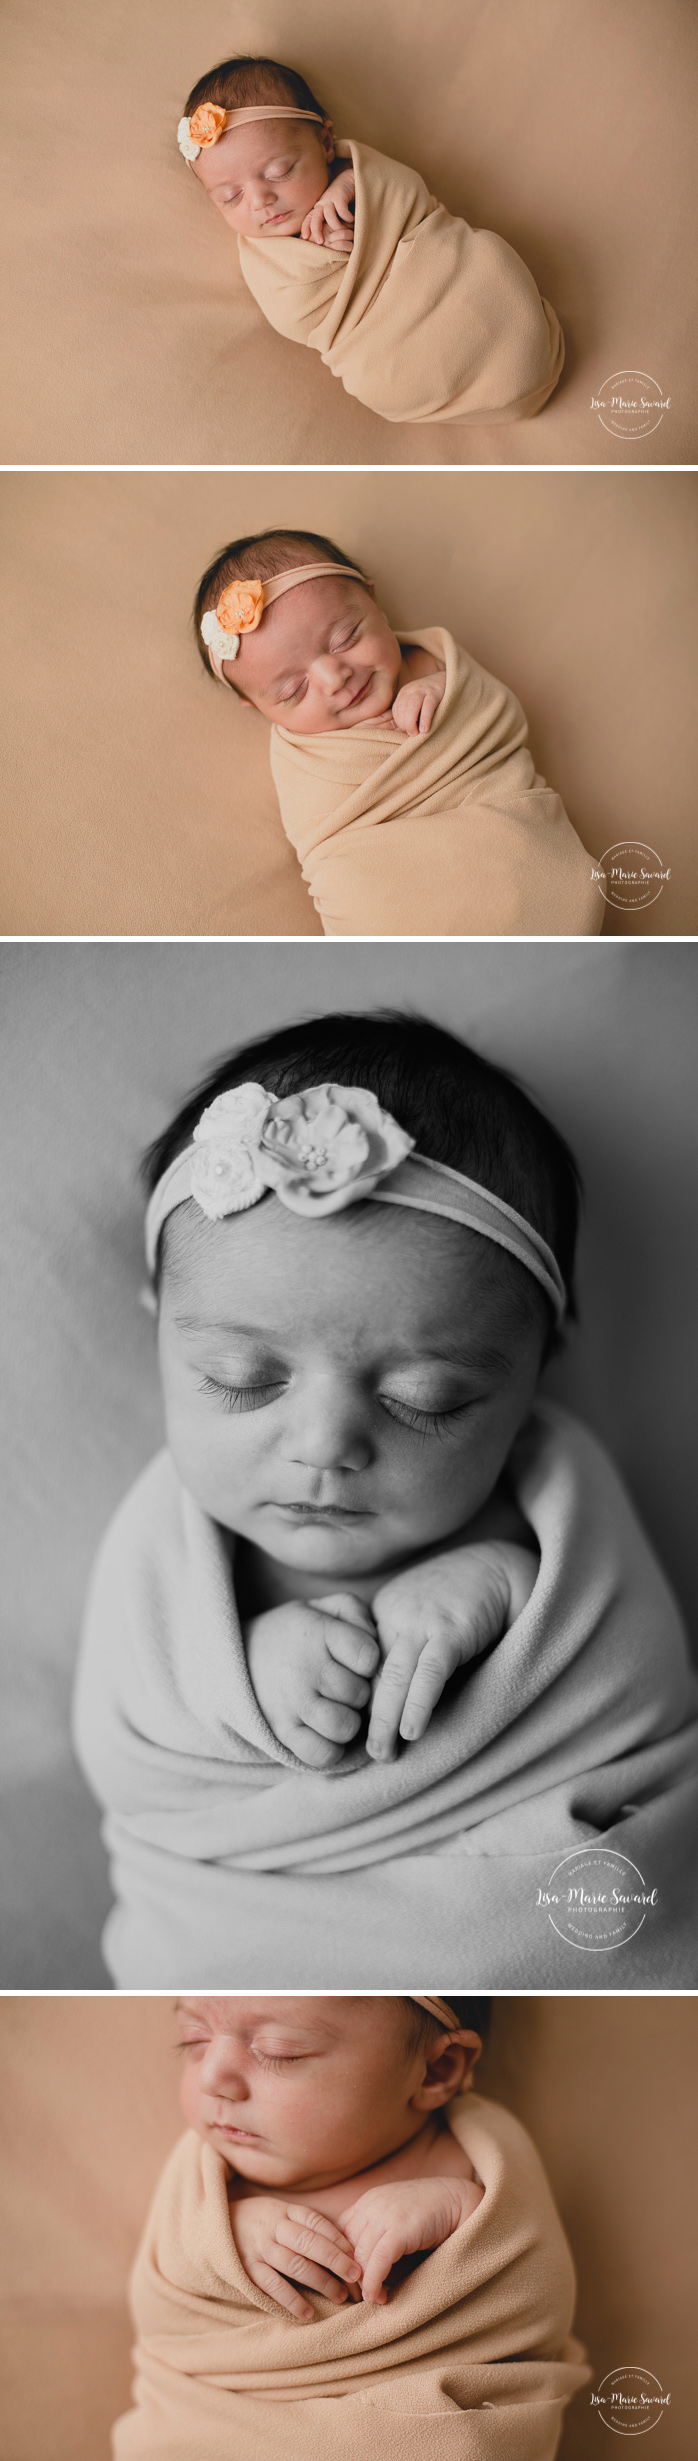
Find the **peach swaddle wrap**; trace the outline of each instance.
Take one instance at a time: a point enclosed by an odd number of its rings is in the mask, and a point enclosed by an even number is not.
[[[451,2104],[448,2120],[484,2183],[485,2195],[475,2214],[400,2283],[385,2307],[342,2306],[310,2294],[316,2321],[301,2328],[250,2282],[237,2253],[230,2224],[225,2163],[191,2131],[176,2145],[159,2184],[132,2275],[131,2302],[137,2331],[135,2409],[118,2422],[114,2435],[114,2461],[231,2461],[358,2461],[462,2461],[551,2461],[557,2450],[564,2405],[589,2376],[580,2345],[570,2335],[576,2289],[571,2258],[538,2154],[522,2126],[508,2111],[473,2094]]]
[[[592,879],[592,864],[557,795],[536,772],[527,743],[527,725],[521,706],[509,689],[481,667],[442,627],[399,636],[430,651],[446,668],[446,689],[427,736],[414,739],[371,723],[306,737],[282,727],[272,728],[271,763],[284,829],[295,849],[326,935],[573,935],[599,932],[605,908]]]
[[[419,174],[352,140],[338,143],[337,154],[353,164],[356,185],[354,246],[349,257],[298,238],[238,237],[242,275],[268,321],[287,338],[315,349],[348,393],[388,421],[404,423],[444,422],[475,425],[511,422],[536,414],[559,381],[565,347],[558,320],[515,251],[493,232],[473,229],[433,199]]]

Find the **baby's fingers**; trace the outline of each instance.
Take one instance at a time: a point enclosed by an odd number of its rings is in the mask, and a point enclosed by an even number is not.
[[[285,2277],[263,2260],[259,2258],[250,2272],[250,2278],[276,2303],[303,2322],[313,2320],[313,2310],[302,2296]]]
[[[328,1654],[317,1678],[317,1691],[322,1698],[343,1703],[357,1709],[363,1709],[370,1698],[371,1686],[368,1680],[357,1675],[341,1663],[336,1663]]]
[[[361,1601],[352,1596],[339,1593],[314,1601],[315,1608],[324,1612],[328,1619],[325,1634],[327,1651],[333,1660],[356,1675],[372,1677],[379,1662],[380,1653],[375,1633],[375,1624],[369,1608]]]
[[[395,2242],[395,2234],[386,2230],[382,2233],[366,2259],[363,2269],[362,2296],[365,2303],[386,2303],[388,2295],[385,2285],[386,2278],[397,2259],[403,2251],[401,2246]]]
[[[366,1746],[369,1755],[377,1760],[386,1760],[394,1757],[403,1712],[421,1648],[421,1642],[417,1640],[404,1640],[396,1643],[384,1663],[375,1689]]]
[[[412,1741],[419,1739],[424,1734],[447,1681],[461,1663],[463,1652],[462,1640],[454,1633],[427,1642],[421,1652],[416,1670],[410,1683],[400,1720],[399,1730],[403,1740]]]
[[[349,1743],[355,1736],[360,1726],[360,1713],[343,1702],[325,1699],[316,1694],[311,1705],[304,1711],[304,1724],[307,1731],[335,1745]],[[298,1746],[298,1757],[303,1756]]]
[[[418,721],[418,732],[423,735],[429,731],[435,711],[439,704],[441,694],[427,688],[422,703]]]
[[[289,2205],[285,2216],[277,2222],[275,2235],[280,2244],[294,2248],[302,2255],[307,2254],[316,2262],[329,2269],[331,2278],[338,2276],[346,2284],[359,2281],[361,2269],[355,2256],[352,2244],[344,2232],[330,2218],[301,2207]]]
[[[306,216],[302,225],[301,236],[319,245],[323,244],[325,240],[325,218],[324,203],[321,198]]]

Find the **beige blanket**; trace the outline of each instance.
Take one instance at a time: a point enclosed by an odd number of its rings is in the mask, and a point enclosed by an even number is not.
[[[238,238],[243,276],[269,323],[286,337],[315,349],[348,392],[388,421],[487,425],[529,418],[541,408],[558,382],[564,359],[564,342],[556,314],[539,294],[532,276],[510,245],[489,230],[475,230],[446,211],[429,192],[419,174],[354,141],[339,143],[338,153],[353,162],[356,183],[354,244],[349,257],[295,238]]]
[[[484,669],[441,626],[400,636],[429,650],[447,667],[445,693],[425,738],[406,737],[369,723],[346,730],[303,737],[281,727],[272,728],[271,763],[283,821],[327,935],[573,935],[599,932],[605,908],[592,878],[592,864],[557,795],[536,772],[528,746],[526,717],[514,695]]]
[[[571,2257],[537,2152],[519,2122],[498,2105],[465,2094],[449,2108],[453,2132],[472,2160],[486,2190],[478,2211],[392,2291],[386,2307],[343,2306],[310,2294],[316,2321],[301,2328],[249,2282],[230,2231],[225,2162],[191,2131],[175,2147],[158,2186],[132,2276],[131,2299],[137,2334],[135,2395],[138,2406],[116,2425],[115,2461],[167,2461],[181,2453],[190,2461],[312,2461],[457,2461],[551,2461],[558,2447],[563,2406],[589,2376],[581,2346],[570,2336],[575,2290]]]

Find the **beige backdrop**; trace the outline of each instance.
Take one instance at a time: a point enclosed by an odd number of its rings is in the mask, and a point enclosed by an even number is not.
[[[17,2001],[0,2006],[0,2125],[3,2141],[0,2344],[6,2381],[0,2461],[108,2461],[110,2422],[129,2401],[129,2331],[124,2299],[127,2270],[159,2168],[180,2127],[170,2001],[149,1999]],[[695,2227],[695,2065],[698,2052],[696,2001],[667,1998],[574,2002],[553,1997],[495,2001],[491,2037],[480,2072],[483,2089],[518,2113],[540,2147],[573,2249],[579,2280],[577,2329],[588,2345],[597,2386],[607,2370],[630,2363],[648,2369],[672,2396],[656,2447],[662,2461],[692,2461],[695,2453],[695,2309],[698,2281]],[[566,2417],[559,2461],[605,2461],[607,2433],[583,2392]]]
[[[689,171],[695,131],[696,23],[690,0],[491,0],[356,0],[342,13],[313,0],[229,6],[228,0],[124,0],[101,11],[89,0],[19,0],[5,14],[5,117],[10,351],[0,459],[51,462],[681,462],[695,459],[698,424],[694,357],[698,249],[692,236]],[[241,280],[235,240],[203,199],[176,150],[175,127],[192,82],[232,48],[291,60],[320,95],[337,127],[416,167],[451,210],[499,232],[518,249],[564,323],[568,358],[561,388],[541,417],[520,427],[475,430],[387,425],[347,396],[314,354],[285,343],[268,328]],[[635,441],[609,435],[591,405],[611,376],[625,368],[650,376],[671,405],[655,432]]]
[[[582,944],[570,947],[340,946],[33,947],[0,951],[0,1035],[10,1063],[0,1075],[0,1150],[3,1156],[0,1262],[5,1357],[0,1465],[2,1596],[0,1767],[3,1942],[0,1988],[89,1986],[104,1977],[97,1944],[109,1897],[96,1811],[69,1757],[67,1704],[83,1595],[97,1540],[121,1496],[162,1440],[153,1326],[137,1305],[142,1279],[142,1213],[134,1177],[139,1152],[218,1054],[251,1034],[325,1007],[410,1006],[473,1038],[485,1054],[516,1071],[571,1140],[585,1176],[587,1197],[580,1253],[581,1324],[564,1361],[548,1374],[549,1388],[591,1423],[613,1450],[678,1594],[697,1623],[693,1360],[698,1346],[697,1294],[698,1194],[688,1123],[695,1101],[697,952],[692,948]]]
[[[230,537],[276,523],[329,532],[372,575],[392,623],[406,629],[441,622],[520,696],[529,717],[534,755],[593,855],[634,836],[650,844],[672,876],[650,908],[628,913],[607,908],[606,927],[621,933],[664,935],[698,930],[698,850],[695,827],[698,483],[690,473],[234,473],[20,475],[2,478],[8,692],[1,757],[10,813],[0,874],[0,929],[9,933],[320,934],[320,924],[281,826],[269,769],[267,722],[207,679],[197,656],[189,621],[195,585],[212,554]]]

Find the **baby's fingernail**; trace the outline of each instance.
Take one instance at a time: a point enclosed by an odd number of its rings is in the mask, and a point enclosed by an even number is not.
[[[358,1653],[357,1664],[357,1672],[362,1673],[371,1673],[375,1665],[377,1653],[377,1644],[368,1640]]]

